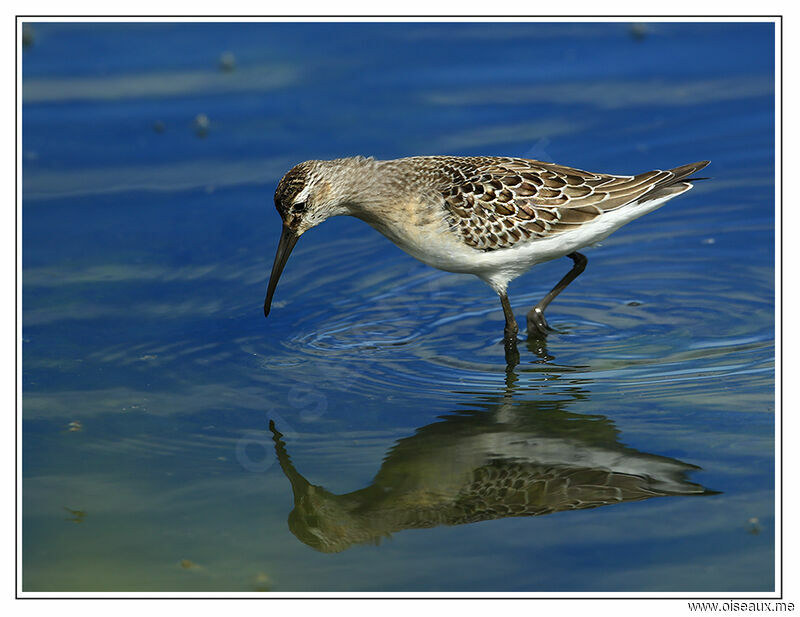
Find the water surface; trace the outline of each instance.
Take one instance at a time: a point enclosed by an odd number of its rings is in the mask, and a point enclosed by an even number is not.
[[[33,44],[23,51],[23,441],[23,587],[25,591],[335,591],[762,592],[774,589],[774,37],[771,23],[655,23],[633,32],[629,24],[35,24]],[[267,322],[260,309],[280,226],[271,197],[279,177],[297,161],[359,154],[387,158],[423,154],[495,154],[538,158],[598,171],[632,173],[711,158],[710,180],[588,250],[588,270],[547,309],[555,333],[545,347],[522,341],[520,365],[508,372],[502,355],[502,310],[493,292],[477,279],[436,271],[414,260],[357,219],[334,219],[303,237],[288,264]],[[519,319],[572,265],[567,259],[542,265],[512,283],[509,294]],[[218,60],[226,50],[235,54],[234,70],[221,70]]]

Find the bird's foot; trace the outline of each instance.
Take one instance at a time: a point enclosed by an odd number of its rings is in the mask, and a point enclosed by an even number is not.
[[[549,333],[556,331],[548,325],[542,310],[535,306],[527,315],[527,330],[529,338],[541,339],[545,339]]]

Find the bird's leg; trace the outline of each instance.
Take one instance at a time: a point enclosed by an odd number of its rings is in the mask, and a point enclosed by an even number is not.
[[[527,315],[527,328],[529,337],[543,338],[547,336],[548,331],[552,331],[544,317],[544,311],[553,299],[562,291],[579,275],[583,272],[587,263],[587,258],[578,252],[574,252],[567,255],[573,260],[574,264],[572,268],[552,289],[540,302],[535,305]]]
[[[517,346],[517,336],[519,329],[508,299],[507,294],[504,292],[499,294],[505,318],[504,339],[505,358],[508,366],[512,368],[518,364],[520,358]]]

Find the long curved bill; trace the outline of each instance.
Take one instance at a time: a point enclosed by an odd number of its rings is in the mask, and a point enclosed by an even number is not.
[[[269,314],[273,296],[279,279],[286,263],[299,237],[297,234],[284,224],[282,231],[267,290],[264,306],[264,314],[266,318]]]

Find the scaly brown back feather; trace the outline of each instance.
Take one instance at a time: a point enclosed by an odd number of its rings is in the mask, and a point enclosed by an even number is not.
[[[573,229],[577,226],[591,221],[604,213],[638,201],[658,197],[674,191],[669,189],[707,165],[707,160],[666,170],[655,170],[632,176],[620,176],[590,172],[560,165],[527,159],[499,157],[423,157],[436,160],[441,170],[439,185],[445,207],[452,216],[451,221],[468,246],[487,251],[510,247],[519,242],[533,240]]]

